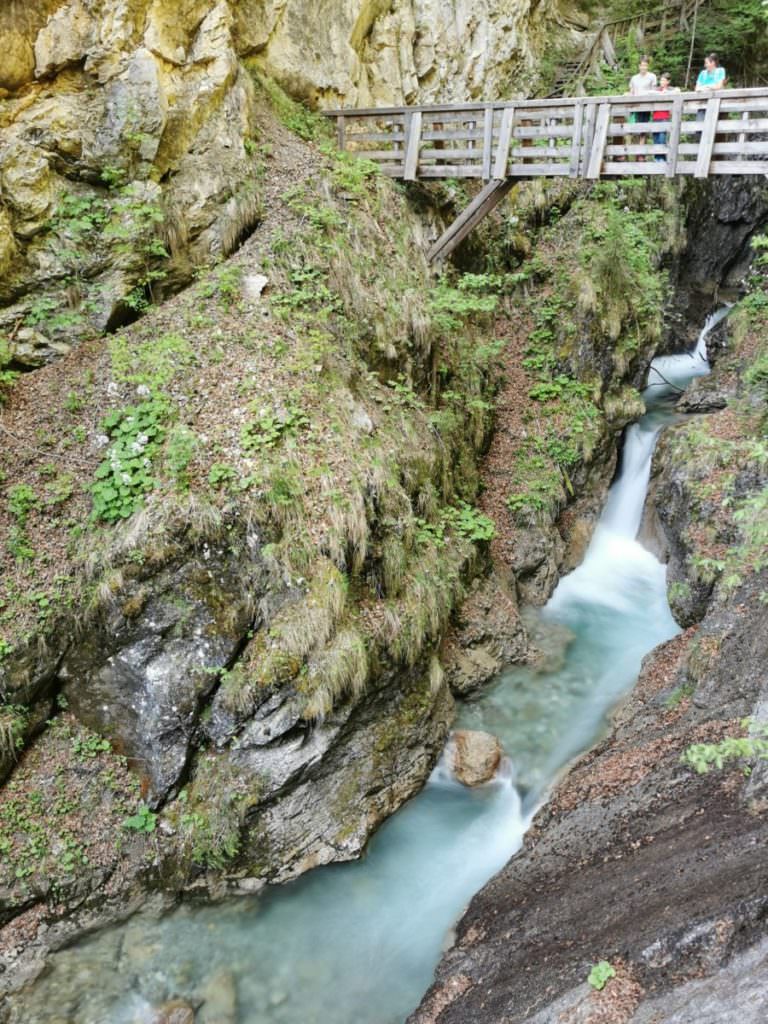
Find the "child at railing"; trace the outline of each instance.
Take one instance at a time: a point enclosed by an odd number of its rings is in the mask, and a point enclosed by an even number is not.
[[[672,93],[679,92],[679,89],[671,87],[671,79],[669,73],[663,73],[660,77],[657,91],[661,93]],[[655,109],[652,114],[652,120],[655,125],[661,122],[668,122],[671,116],[671,112],[669,108],[665,109]],[[667,131],[653,131],[653,141],[654,145],[667,145]],[[660,154],[655,154],[654,158],[656,162],[664,162],[666,157]]]

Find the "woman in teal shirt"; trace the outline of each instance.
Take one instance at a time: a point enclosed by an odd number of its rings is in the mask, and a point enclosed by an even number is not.
[[[722,89],[725,83],[726,75],[725,69],[719,66],[719,62],[716,54],[712,53],[705,58],[705,67],[699,74],[696,84],[696,90],[715,90]]]

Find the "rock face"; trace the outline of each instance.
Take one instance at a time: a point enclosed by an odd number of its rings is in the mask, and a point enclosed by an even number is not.
[[[732,288],[740,285],[752,257],[746,244],[751,235],[768,219],[768,191],[764,179],[757,177],[746,179],[721,179],[701,185],[688,185],[693,213],[689,223],[689,233],[686,251],[680,263],[681,270],[680,281],[683,289],[710,296],[720,288]]]
[[[504,0],[497,2],[462,0],[450,4],[437,0],[331,0],[319,25],[308,18],[304,0],[267,4],[260,19],[245,28],[248,46],[266,70],[292,91],[328,105],[361,107],[422,102],[442,102],[526,94],[547,41],[587,27],[575,4],[554,0],[537,3],[526,0]]]
[[[489,577],[476,581],[471,594],[461,607],[455,627],[444,645],[441,656],[447,679],[455,695],[466,695],[486,683],[506,665],[520,661],[527,649],[527,639],[514,596],[498,576],[492,573]]]
[[[27,4],[10,3],[0,14],[0,28],[6,47],[0,81],[0,334],[10,336],[13,361],[33,369],[61,355],[82,335],[111,329],[190,278],[195,267],[227,255],[260,219],[258,186],[263,167],[254,102],[254,83],[243,62],[250,58],[293,93],[324,106],[502,97],[524,93],[553,31],[568,34],[571,5],[559,0],[448,4],[440,0],[334,0],[318,14],[305,0],[187,0],[179,5],[157,0],[35,0]]]
[[[474,787],[491,781],[499,767],[503,753],[499,740],[490,734],[478,731],[466,730],[459,730],[452,733],[446,751],[447,763],[455,777],[466,786]]]
[[[264,567],[228,549],[209,546],[177,564],[166,566],[158,573],[140,573],[103,617],[103,627],[90,630],[85,640],[73,645],[60,667],[66,698],[78,718],[98,733],[111,736],[116,746],[137,762],[149,784],[148,794],[153,801],[165,799],[177,784],[187,762],[191,738],[198,725],[200,711],[217,682],[218,674],[235,658],[248,628],[259,628],[264,620],[253,612],[267,585]]]

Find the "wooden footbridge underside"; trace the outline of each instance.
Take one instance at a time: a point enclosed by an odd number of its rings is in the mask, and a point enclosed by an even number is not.
[[[655,176],[768,175],[768,88],[699,93],[649,94],[645,97],[611,96],[327,111],[336,120],[339,147],[377,163],[385,174],[405,181],[468,178],[486,182],[476,198],[441,237],[430,252],[430,260],[445,258],[498,203],[516,181],[536,177],[564,177],[591,180],[614,177]],[[652,120],[657,111],[669,116],[667,120]]]

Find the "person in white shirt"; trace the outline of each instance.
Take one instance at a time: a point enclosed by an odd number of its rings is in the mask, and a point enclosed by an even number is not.
[[[634,96],[645,95],[654,91],[657,86],[657,78],[649,69],[649,57],[645,56],[639,61],[639,72],[630,78],[629,89],[630,94]],[[634,115],[635,123],[648,123],[651,119],[651,111],[637,111]],[[646,141],[646,135],[638,135],[635,140],[635,144],[644,145]],[[639,161],[644,161],[644,157],[640,156]]]

